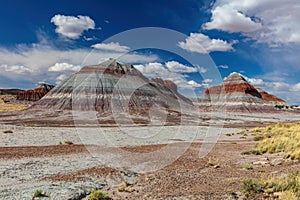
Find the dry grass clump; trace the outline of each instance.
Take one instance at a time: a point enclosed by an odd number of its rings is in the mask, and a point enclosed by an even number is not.
[[[264,180],[252,179],[246,179],[242,181],[242,183],[243,193],[248,197],[255,197],[255,199],[260,199],[261,196],[263,196],[267,199],[291,200],[296,200],[300,199],[300,173],[298,172],[292,172],[292,173],[282,178],[276,178],[272,177]]]
[[[272,153],[285,152],[285,158],[290,158],[293,160],[300,159],[300,123],[296,123],[292,124],[282,124],[270,125],[266,127],[262,128],[257,128],[250,130],[254,136],[255,140],[259,142],[257,146],[257,151],[261,153]]]
[[[263,181],[263,187],[271,193],[276,196],[280,199],[287,200],[300,199],[300,173],[298,172],[292,172],[292,173],[283,178],[271,178],[265,181]]]
[[[29,105],[18,103],[19,104],[12,103],[10,102],[6,103],[1,99],[13,100],[16,98],[11,95],[0,95],[0,112],[8,112],[24,110],[28,108],[29,106]]]

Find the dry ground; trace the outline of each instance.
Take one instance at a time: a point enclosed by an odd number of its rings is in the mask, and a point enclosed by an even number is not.
[[[114,185],[109,185],[103,189],[114,199],[243,199],[241,184],[241,180],[248,178],[255,178],[267,177],[272,174],[276,176],[282,176],[296,170],[300,170],[300,162],[296,161],[282,160],[282,154],[248,155],[241,155],[241,152],[253,149],[256,143],[251,137],[240,139],[232,139],[229,135],[227,140],[219,141],[209,155],[204,158],[199,158],[199,149],[201,145],[201,141],[193,143],[187,151],[177,160],[168,166],[160,170],[151,173],[139,174],[136,181],[127,186],[130,192],[120,192],[120,186]],[[84,146],[80,145],[59,145],[55,146],[35,147],[0,147],[0,158],[5,159],[18,159],[24,157],[28,158],[35,157],[47,157],[52,156],[82,153],[86,151]],[[110,174],[119,173],[118,169],[115,169],[99,166],[56,176],[44,177],[43,181],[47,180],[53,182],[82,180],[85,177],[104,177]],[[162,145],[146,145],[148,146],[128,147],[123,149],[132,152],[150,152],[158,149]],[[245,169],[246,164],[253,166],[253,169]]]

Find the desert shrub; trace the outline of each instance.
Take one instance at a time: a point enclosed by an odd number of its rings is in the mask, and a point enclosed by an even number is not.
[[[244,169],[251,170],[253,169],[253,165],[249,164],[245,164],[243,167]]]
[[[34,192],[33,198],[34,197],[40,197],[45,196],[44,192],[42,190],[38,189]]]
[[[219,159],[215,158],[209,157],[207,163],[208,166],[219,166],[220,162]]]
[[[243,193],[248,197],[252,197],[258,195],[256,194],[262,193],[262,189],[260,181],[257,179],[244,179],[242,182]]]
[[[64,143],[68,145],[72,145],[74,143],[71,141],[64,141]]]
[[[111,199],[109,195],[100,190],[96,190],[92,192],[91,192],[89,196],[88,195],[88,200],[109,200]]]

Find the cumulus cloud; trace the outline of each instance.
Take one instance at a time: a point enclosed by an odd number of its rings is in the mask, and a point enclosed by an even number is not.
[[[161,78],[165,80],[170,80],[174,82],[180,89],[186,89],[191,90],[202,87],[204,87],[208,84],[200,84],[196,82],[193,80],[187,80],[188,76],[187,76],[181,73],[185,72],[188,73],[193,73],[197,72],[197,68],[191,69],[192,67],[187,66],[180,63],[176,61],[170,61],[163,64],[162,63],[154,62],[148,63],[144,65],[134,65],[134,67],[143,73],[146,77],[151,78]]]
[[[299,92],[300,92],[300,83],[298,83],[294,85],[293,84],[292,91]]]
[[[90,47],[92,47],[96,49],[99,49],[107,51],[123,52],[127,52],[131,49],[129,47],[120,45],[118,42],[113,42],[109,43],[101,43],[95,44]]]
[[[190,52],[195,52],[203,54],[207,54],[211,52],[218,51],[231,51],[235,49],[231,46],[237,42],[238,41],[233,41],[229,43],[226,41],[219,39],[212,39],[205,35],[201,33],[191,33],[189,37],[185,39],[184,43],[183,41],[182,41],[178,43],[181,48],[186,50]]]
[[[208,71],[207,68],[202,67],[198,67],[199,72],[202,73],[206,73]]]
[[[63,62],[65,63],[57,63],[54,65],[50,67],[49,67],[48,71],[53,72],[75,72],[80,70],[81,66],[79,65],[75,65],[67,63]]]
[[[203,29],[216,29],[231,32],[241,32],[246,36],[259,42],[267,43],[271,46],[276,48],[279,44],[294,43],[300,43],[300,29],[299,20],[300,14],[299,9],[300,5],[300,1],[296,0],[288,0],[284,1],[278,0],[251,1],[229,0],[217,0],[214,5],[211,11],[212,14],[211,21],[203,25]]]
[[[212,15],[211,22],[204,24],[203,28],[209,30],[213,29],[217,29],[229,32],[252,32],[261,29],[262,26],[261,23],[253,21],[250,17],[245,16],[243,13],[228,5],[224,5],[222,6],[218,6],[212,10]]]
[[[56,84],[58,84],[65,80],[68,76],[65,74],[61,74],[57,77],[56,78]]]
[[[204,83],[212,83],[214,81],[211,79],[205,79],[201,82]]]
[[[197,69],[197,68],[184,65],[176,61],[169,61],[167,63],[166,61],[166,66],[171,72],[175,72],[190,73],[199,71]]]
[[[9,79],[15,81],[10,83],[11,87],[19,87],[20,83],[25,82],[25,80],[27,85],[23,85],[22,89],[32,85],[32,83],[36,83],[41,80],[52,83],[58,82],[56,79],[62,72],[66,75],[70,75],[81,68],[79,67],[81,66],[97,64],[108,58],[114,58],[123,63],[146,63],[153,62],[159,58],[155,55],[146,55],[135,53],[128,53],[123,56],[123,54],[118,52],[108,52],[96,49],[92,52],[91,49],[74,49],[62,50],[49,46],[36,44],[34,45],[20,45],[13,49],[8,49],[0,46],[0,71],[1,69],[0,79],[5,80]],[[29,74],[31,76],[23,76]]]
[[[55,24],[57,26],[55,30],[57,34],[61,34],[61,35],[71,39],[77,39],[81,36],[84,31],[91,29],[95,29],[95,22],[88,16],[84,16],[78,15],[77,17],[75,16],[67,16],[58,14],[53,17],[52,16],[51,22]]]
[[[187,82],[192,88],[196,88],[203,87],[203,85],[198,83],[193,80],[191,80]]]

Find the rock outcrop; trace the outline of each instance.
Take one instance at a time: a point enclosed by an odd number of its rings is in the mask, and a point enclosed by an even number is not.
[[[37,101],[39,100],[49,92],[49,91],[55,86],[44,83],[39,83],[38,87],[32,90],[28,90],[24,91],[18,93],[17,98],[17,100],[30,101]]]
[[[284,101],[280,99],[261,90],[256,89],[255,87],[248,83],[246,79],[237,73],[232,73],[229,77],[225,79],[222,85],[214,86],[209,88],[204,92],[204,96],[198,100],[195,104],[199,106],[201,110],[211,111],[214,110],[219,111],[221,110],[231,112],[277,112],[275,106],[278,102],[283,103]]]
[[[96,111],[99,113],[108,113],[113,112],[128,113],[145,112],[155,105],[159,106],[167,110],[174,110],[179,109],[181,103],[192,105],[192,102],[178,94],[176,84],[160,79],[148,80],[142,73],[129,64],[121,64],[112,59],[109,60],[97,65],[87,66],[83,67],[80,71],[74,74],[58,85],[39,101],[34,104],[32,108],[40,108],[64,110]],[[176,89],[176,92],[172,91]]]

